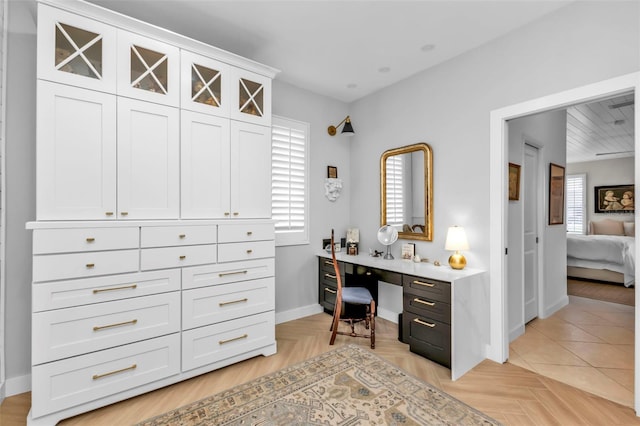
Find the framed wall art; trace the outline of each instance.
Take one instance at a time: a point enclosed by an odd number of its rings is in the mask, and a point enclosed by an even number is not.
[[[550,163],[549,192],[549,225],[564,224],[564,204],[565,182],[565,167],[556,164]]]
[[[508,173],[509,179],[509,200],[519,200],[520,178],[520,165],[512,163],[509,163],[509,169]]]
[[[333,166],[327,166],[327,178],[331,178],[336,179],[338,176],[338,172],[337,167]]]
[[[634,187],[633,183],[628,185],[620,185],[598,186],[594,187],[594,213],[634,213],[635,209],[634,204]]]

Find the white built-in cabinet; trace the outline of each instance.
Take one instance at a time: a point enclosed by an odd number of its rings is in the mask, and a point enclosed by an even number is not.
[[[275,354],[275,233],[271,213],[271,82],[276,70],[79,0],[38,0],[37,107],[37,220],[26,225],[33,230],[32,311],[32,405],[27,424],[46,425],[255,356]]]

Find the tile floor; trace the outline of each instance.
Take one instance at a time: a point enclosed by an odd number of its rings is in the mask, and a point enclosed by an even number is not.
[[[535,319],[526,325],[525,334],[511,342],[509,362],[629,407],[633,407],[634,353],[634,307],[573,296],[569,296],[570,301],[568,305],[547,319]]]

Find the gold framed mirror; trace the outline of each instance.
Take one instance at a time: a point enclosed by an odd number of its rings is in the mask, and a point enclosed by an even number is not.
[[[388,150],[383,153],[380,160],[380,189],[381,195],[380,220],[381,226],[390,225],[396,228],[401,239],[432,241],[433,237],[433,219],[432,215],[433,207],[433,156],[431,147],[425,143],[415,144]]]

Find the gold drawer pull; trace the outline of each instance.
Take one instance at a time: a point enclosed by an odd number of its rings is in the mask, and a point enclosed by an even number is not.
[[[86,237],[86,242],[89,243],[93,243],[95,240],[96,239],[92,237],[88,237],[87,239]]]
[[[116,374],[130,370],[133,370],[137,368],[137,364],[134,364],[130,366],[125,368],[109,372],[101,374],[96,374],[92,376],[92,379],[95,380],[108,376]]]
[[[333,262],[328,260],[325,260],[324,263],[326,265],[333,265]]]
[[[220,307],[231,304],[247,302],[248,300],[248,298],[244,298],[242,299],[235,300],[233,301],[223,302],[219,302],[219,305]]]
[[[137,284],[133,284],[131,285],[124,286],[99,289],[94,289],[93,292],[95,294],[103,292],[114,291],[118,290],[131,289],[135,289],[137,288]]]
[[[247,231],[246,235],[247,233],[247,236],[251,236],[252,235],[252,231]]]
[[[254,251],[251,249],[247,249],[246,252],[248,254],[250,254]]]
[[[248,334],[243,334],[243,335],[233,338],[225,340],[220,340],[219,343],[221,345],[235,341],[247,338],[248,336]]]
[[[135,325],[137,322],[137,318],[133,320],[111,324],[103,326],[94,326],[93,329],[95,331],[99,331],[104,329],[122,326],[127,325]]]
[[[237,271],[231,272],[219,273],[219,277],[220,277],[231,275],[242,274],[246,274],[249,272],[246,270],[242,270],[244,271]]]
[[[238,216],[239,214],[239,212],[233,212],[234,217],[235,216]]]
[[[95,264],[93,263],[90,263],[86,264],[86,267],[87,269],[91,269],[95,267]]]
[[[326,273],[328,274],[325,274],[325,277],[328,278],[335,279],[337,278],[336,275],[330,274]]]
[[[367,276],[371,276],[372,274],[372,272],[368,271],[366,273]]]
[[[186,238],[186,234],[180,234],[177,236],[181,239],[182,239]]]
[[[431,283],[423,282],[416,280],[414,280],[413,283],[416,284],[429,287],[435,287],[436,284]]]
[[[229,216],[231,214],[228,212],[224,212],[225,217],[226,216]]]
[[[337,292],[338,291],[328,288],[325,287],[325,292],[328,292],[332,294],[336,294]]]
[[[112,212],[105,212],[105,215],[108,216],[113,216],[114,213]]]
[[[122,216],[127,216],[128,214],[128,212],[124,211],[120,213]]]
[[[416,302],[422,304],[427,305],[432,307],[435,306],[435,302],[429,302],[418,298],[414,298],[414,302]]]
[[[184,255],[180,255],[179,258],[179,260],[183,260],[187,257]]]
[[[434,323],[430,323],[423,321],[418,318],[415,318],[413,321],[419,324],[432,328],[433,328],[437,325]]]

